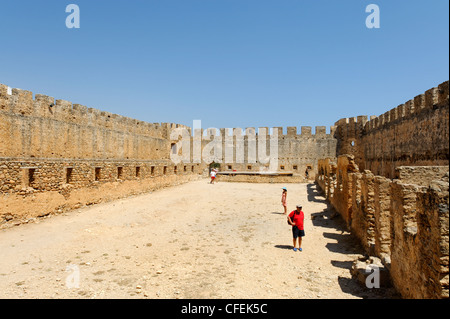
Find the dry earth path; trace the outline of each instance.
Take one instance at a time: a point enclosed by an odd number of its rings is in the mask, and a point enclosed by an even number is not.
[[[297,203],[304,204],[306,236],[303,241],[303,252],[293,252],[292,247],[291,227],[287,225],[280,202],[282,184],[211,183],[204,179],[138,196],[85,208],[44,219],[39,222],[0,231],[0,298],[148,298],[155,299],[194,298],[198,299],[235,298],[281,299],[290,298],[382,298],[381,292],[364,288],[351,278],[350,269],[353,261],[361,256],[360,248],[342,226],[340,217],[333,218],[323,198],[317,192],[315,184],[288,184],[288,210],[292,211]]]

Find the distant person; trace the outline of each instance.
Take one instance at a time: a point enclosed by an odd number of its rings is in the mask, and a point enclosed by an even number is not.
[[[219,170],[215,168],[214,170],[215,172],[215,181],[214,179],[215,183],[218,183],[218,176],[219,178],[218,172]]]
[[[308,179],[309,177],[309,169],[307,168],[305,172],[305,178]]]
[[[305,235],[304,228],[304,214],[302,210],[302,206],[301,205],[297,205],[295,210],[290,213],[287,218],[288,219],[288,223],[292,226],[293,240],[294,251],[297,251],[297,238],[298,240],[298,250],[302,252],[301,244],[302,246],[302,239]]]
[[[287,212],[287,191],[286,187],[283,187],[282,189],[282,193],[281,202],[284,209],[284,213],[286,216]]]
[[[211,179],[210,184],[213,184],[216,177],[216,173],[215,169],[212,169],[210,173],[210,175]]]

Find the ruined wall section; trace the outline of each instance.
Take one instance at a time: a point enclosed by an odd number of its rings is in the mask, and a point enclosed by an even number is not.
[[[429,187],[417,194],[417,241],[419,256],[418,263],[418,268],[424,270],[421,280],[426,282],[419,282],[417,289],[412,291],[411,297],[422,296],[426,298],[449,298],[449,192],[448,173],[446,179],[432,182]],[[437,231],[430,231],[432,229]]]
[[[361,171],[356,168],[354,155],[340,155],[336,163],[327,159],[319,160],[319,174],[316,178],[318,186],[324,193],[331,205],[345,220],[349,231],[357,237],[368,255],[379,257],[389,271],[392,282],[397,291],[405,298],[449,298],[449,292],[449,184],[449,175],[448,166],[428,167],[407,166],[398,167],[395,172],[398,179],[391,179],[373,174],[370,170]]]
[[[395,179],[395,169],[400,166],[408,165],[419,166],[440,166],[449,165],[449,83],[448,81],[417,96],[404,104],[392,109],[377,117],[358,116],[357,118],[348,118],[339,120],[336,124],[336,136],[338,140],[337,155],[351,154],[355,156],[355,161],[361,170],[368,169],[375,174]]]
[[[319,174],[315,179],[334,209],[342,216],[352,234],[357,237],[368,255],[379,257],[385,267],[389,270],[392,283],[398,292],[405,298],[449,298],[449,292],[449,196],[449,83],[448,81],[417,96],[413,99],[377,117],[359,116],[355,118],[342,119],[336,122],[337,159],[319,159]]]

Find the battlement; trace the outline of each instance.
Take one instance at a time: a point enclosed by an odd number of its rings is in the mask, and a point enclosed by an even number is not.
[[[275,127],[271,128],[267,127],[261,127],[257,128],[253,127],[248,127],[244,129],[240,128],[225,128],[217,129],[213,128],[203,129],[195,129],[194,136],[196,137],[201,136],[209,138],[220,135],[223,138],[233,136],[241,136],[245,138],[252,136],[260,137],[264,136],[268,138],[271,136],[276,135],[280,139],[327,139],[334,138],[334,134],[337,127],[331,126],[327,134],[327,126],[316,126],[314,134],[312,132],[312,127],[308,126],[300,126],[300,135],[298,132],[298,127],[286,127],[286,131],[285,133],[283,127]]]
[[[335,128],[334,126],[330,127],[330,133],[327,133],[327,127],[323,126],[315,126],[315,132],[313,135],[312,131],[312,127],[308,126],[301,126],[300,129],[300,134],[298,134],[298,128],[296,127],[287,127],[287,134],[285,135],[282,134],[281,137],[284,138],[304,139],[307,138],[320,139],[333,138],[334,134]]]
[[[125,131],[132,134],[136,134],[158,138],[168,138],[171,129],[182,126],[181,125],[172,123],[150,123],[92,108],[79,104],[75,104],[71,102],[42,94],[35,94],[34,99],[32,92],[16,88],[11,88],[4,84],[0,84],[0,112],[8,113],[11,115],[33,117],[47,119],[69,123],[77,125],[83,125],[104,128],[115,131]]]
[[[364,126],[368,119],[368,116],[356,116],[358,117],[344,118],[343,118],[336,122],[335,125],[336,126],[350,125],[351,126],[356,125],[360,125],[362,124]]]
[[[390,125],[395,124],[407,119],[410,119],[437,108],[448,106],[449,102],[449,81],[445,81],[436,87],[432,88],[408,101],[378,116],[370,116],[369,120],[367,116],[361,116],[341,119],[334,124],[342,130],[347,131],[347,135],[357,135],[358,129],[362,129],[366,134],[383,128]]]
[[[366,115],[355,118],[345,118],[336,122],[338,144],[337,153],[341,155],[346,154],[354,155],[357,163],[360,168],[372,170],[387,177],[394,176],[396,164],[410,165],[414,163],[418,165],[429,165],[438,163],[444,165],[448,164],[448,123],[449,101],[449,82],[445,81],[436,87],[432,88],[408,101],[378,116],[371,116],[369,120]],[[389,163],[383,160],[389,158]]]
[[[183,125],[172,123],[150,123],[111,113],[61,99],[56,99],[50,96],[42,94],[35,94],[34,97],[32,92],[16,88],[10,88],[6,85],[0,83],[0,112],[8,113],[12,115],[48,119],[79,125],[84,125],[104,128],[115,131],[124,131],[135,134],[160,138],[168,139],[172,130],[176,128],[183,128],[187,130],[192,137],[198,134],[209,137],[220,134],[223,138],[227,135],[236,135],[238,128],[230,130],[226,129],[200,129],[192,132],[191,128]],[[297,127],[287,127],[285,134],[282,127],[269,128],[267,127],[261,127],[257,129],[253,127],[242,129],[242,136],[245,138],[249,136],[259,136],[273,134],[277,133],[279,139],[325,139],[334,138],[335,126],[330,127],[328,134],[326,126],[316,126],[314,135],[310,126],[301,126],[299,132]]]
[[[435,87],[428,90],[423,94],[418,95],[412,99],[382,114],[377,117],[373,117],[366,125],[364,129],[366,133],[397,123],[406,119],[410,119],[414,117],[419,116],[424,113],[440,107],[448,106],[449,102],[449,82],[446,81]]]

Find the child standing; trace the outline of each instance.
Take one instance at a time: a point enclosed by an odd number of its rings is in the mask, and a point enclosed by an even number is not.
[[[287,214],[287,190],[285,186],[283,189],[282,187],[282,193],[281,202],[284,209],[284,214]]]

